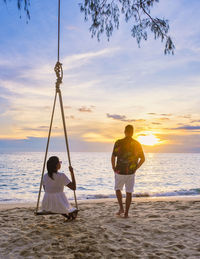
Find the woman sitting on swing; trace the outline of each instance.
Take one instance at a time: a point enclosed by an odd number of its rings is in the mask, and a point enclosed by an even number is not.
[[[42,203],[42,210],[48,212],[61,214],[67,218],[70,219],[75,219],[77,215],[78,210],[70,205],[66,196],[65,197],[64,189],[64,185],[73,190],[76,190],[76,183],[74,175],[73,169],[70,165],[69,169],[71,173],[72,181],[63,173],[59,173],[58,171],[61,167],[61,162],[58,157],[54,156],[51,156],[47,162],[47,169],[48,173],[45,174],[43,178],[43,187],[45,192]]]

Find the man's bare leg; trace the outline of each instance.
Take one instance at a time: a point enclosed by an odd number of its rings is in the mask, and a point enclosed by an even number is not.
[[[128,214],[130,206],[132,199],[132,193],[128,193],[127,191],[126,196],[126,204],[124,216],[126,218],[128,218]]]
[[[122,195],[121,190],[116,190],[116,194],[120,209],[119,210],[117,214],[118,215],[122,214],[123,212],[124,214],[124,209],[122,199]]]

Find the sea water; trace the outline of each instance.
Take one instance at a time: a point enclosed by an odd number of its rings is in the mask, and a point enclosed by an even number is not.
[[[169,196],[192,195],[200,195],[200,153],[148,153],[146,156],[146,161],[136,173],[136,180],[134,194],[136,196]],[[36,202],[38,194],[44,158],[44,153],[38,152],[31,152],[27,153],[0,153],[0,202]],[[77,183],[77,187],[76,194],[78,199],[91,199],[115,197],[114,190],[114,174],[111,167],[110,157],[111,153],[101,152],[97,153],[93,152],[71,152],[71,159],[74,170]],[[70,174],[68,169],[67,154],[63,152],[58,152],[47,156],[55,155],[59,157],[62,162],[62,166],[59,172],[64,172],[70,178]],[[73,200],[73,192],[66,187],[65,191],[68,198]],[[42,189],[41,200],[43,195]]]

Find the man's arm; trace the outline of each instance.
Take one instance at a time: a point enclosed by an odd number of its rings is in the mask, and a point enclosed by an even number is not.
[[[140,158],[139,164],[138,162],[136,169],[136,170],[140,168],[141,166],[145,161],[145,157],[143,151],[140,155],[139,159]]]
[[[111,160],[112,168],[115,173],[115,164],[116,158],[112,153]]]
[[[118,154],[119,146],[119,141],[116,141],[114,145],[114,146],[111,158],[111,162],[113,171],[115,172],[116,168],[116,158]]]

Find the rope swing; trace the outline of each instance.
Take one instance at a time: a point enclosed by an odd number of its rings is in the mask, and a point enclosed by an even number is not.
[[[62,64],[60,62],[60,0],[58,0],[58,42],[57,59],[56,66],[55,64],[54,70],[56,74],[57,80],[56,78],[55,89],[55,95],[53,105],[52,113],[51,117],[49,130],[47,143],[42,172],[39,190],[38,196],[36,209],[35,212],[36,215],[41,215],[41,212],[38,212],[39,205],[41,193],[42,186],[42,182],[44,174],[47,157],[52,127],[57,97],[57,95],[59,96],[59,100],[63,125],[65,140],[68,158],[68,162],[70,167],[71,165],[70,152],[69,147],[67,134],[67,130],[66,126],[65,119],[63,104],[61,91],[60,86],[62,84],[63,74]],[[75,205],[78,210],[78,207],[75,190],[74,191],[74,195]],[[55,213],[48,213],[49,214],[55,214]],[[56,214],[59,214],[60,213],[56,213]]]

